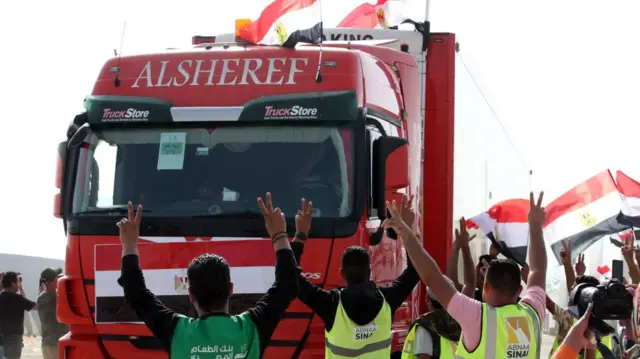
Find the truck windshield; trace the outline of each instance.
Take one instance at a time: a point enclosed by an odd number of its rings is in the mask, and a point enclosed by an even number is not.
[[[112,210],[121,212],[127,201],[143,204],[146,216],[176,217],[252,215],[259,214],[255,199],[269,191],[287,216],[293,216],[299,207],[301,198],[314,201],[314,217],[339,218],[350,216],[352,209],[354,145],[352,129],[336,127],[317,127],[253,126],[251,127],[110,129],[94,133],[86,138],[80,150],[73,200],[73,212],[77,215],[104,215]]]

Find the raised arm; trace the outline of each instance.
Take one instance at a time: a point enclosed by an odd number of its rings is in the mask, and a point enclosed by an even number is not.
[[[445,309],[447,308],[450,300],[457,291],[453,284],[442,274],[437,264],[433,259],[425,250],[414,234],[411,228],[402,220],[400,210],[394,200],[392,203],[387,202],[387,206],[392,217],[386,219],[383,224],[384,228],[393,228],[403,241],[408,255],[422,281],[431,288]]]
[[[547,257],[546,248],[544,242],[542,226],[545,220],[545,209],[542,207],[543,193],[542,191],[534,204],[534,195],[532,191],[530,194],[530,211],[528,217],[530,230],[529,253],[529,262],[530,270],[527,282],[527,287],[537,287],[545,289],[547,266]]]
[[[458,291],[462,291],[463,285],[459,283],[458,278],[458,266],[460,250],[457,240],[453,240],[450,256],[447,262],[447,268],[446,275],[451,279],[455,286]]]
[[[139,205],[135,214],[132,203],[128,202],[128,217],[118,222],[120,240],[122,247],[122,261],[121,276],[118,282],[123,288],[125,300],[156,337],[167,352],[171,352],[171,344],[174,332],[179,319],[179,315],[166,307],[146,286],[142,271],[139,265],[138,248],[139,229],[142,215],[142,206]]]
[[[299,270],[289,243],[286,228],[286,223],[284,215],[278,207],[274,209],[270,193],[266,193],[266,202],[259,197],[257,201],[265,221],[265,226],[271,238],[276,256],[275,282],[263,297],[251,308],[247,312],[255,324],[259,334],[261,351],[265,348],[286,309],[298,293],[298,278]]]
[[[420,280],[420,279],[412,263],[411,258],[408,257],[407,266],[403,272],[389,285],[385,287],[381,287],[380,290],[391,308],[392,312],[399,308],[411,293]],[[410,229],[412,228],[415,220],[415,213],[412,207],[413,197],[409,198],[403,196],[400,216]]]
[[[301,274],[297,276],[300,289],[297,297],[321,318],[329,328],[332,326],[335,318],[335,315],[340,297],[333,295],[331,291],[327,291],[312,283]],[[296,226],[296,231],[292,246],[297,260],[300,260],[311,226],[313,205],[311,201],[307,203],[305,199],[301,199],[301,209],[297,212],[295,220]]]
[[[561,243],[563,248],[560,251],[560,255],[565,274],[566,284],[567,288],[567,292],[570,292],[573,287],[575,280],[575,276],[574,269],[572,265],[572,253],[571,242],[563,240]]]
[[[461,292],[467,297],[474,298],[476,285],[476,275],[475,268],[471,254],[469,243],[475,236],[471,239],[466,228],[466,221],[463,216],[459,221],[459,229],[456,229],[455,233],[456,241],[460,247],[463,258],[463,266],[464,284]]]
[[[622,254],[624,259],[627,264],[629,270],[629,274],[632,281],[632,283],[640,283],[640,271],[637,266],[634,259],[635,249],[635,236],[631,235],[625,239],[625,245],[621,248]]]

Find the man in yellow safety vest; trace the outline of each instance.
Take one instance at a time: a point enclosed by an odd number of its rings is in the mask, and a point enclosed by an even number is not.
[[[350,246],[343,251],[340,271],[346,283],[344,288],[325,290],[313,284],[303,275],[299,276],[300,289],[298,298],[309,307],[324,321],[325,331],[325,358],[330,359],[350,358],[371,359],[388,359],[391,355],[391,331],[393,315],[411,293],[420,280],[409,260],[406,268],[397,279],[387,286],[378,287],[370,279],[370,256],[366,249],[356,246]],[[296,232],[294,240],[290,245],[299,264],[311,222],[311,202],[307,205],[303,199],[302,209],[296,217]],[[405,200],[402,209],[402,215],[408,223],[413,223],[415,216],[410,205],[411,200]]]
[[[401,359],[448,359],[454,357],[459,339],[461,334],[461,329],[459,325],[444,309],[431,289],[430,288],[426,299],[427,313],[417,318],[413,323],[405,340]]]
[[[545,313],[545,289],[547,263],[546,248],[543,237],[542,226],[545,220],[545,211],[542,205],[542,192],[535,202],[533,193],[530,193],[530,210],[528,216],[530,235],[528,246],[529,266],[527,289],[520,303],[518,297],[522,290],[520,268],[515,261],[507,259],[492,260],[486,272],[483,288],[483,303],[459,293],[451,283],[442,273],[439,267],[402,219],[397,203],[388,204],[391,215],[384,223],[385,228],[393,228],[403,240],[406,250],[420,277],[435,293],[442,304],[463,329],[461,341],[458,346],[455,358],[490,358],[535,359],[540,358],[540,331]],[[466,232],[465,220],[461,218],[459,231]],[[460,237],[468,239],[468,233]]]

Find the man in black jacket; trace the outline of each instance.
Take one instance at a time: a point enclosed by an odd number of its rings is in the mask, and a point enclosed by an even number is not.
[[[4,357],[8,359],[13,359],[20,358],[22,353],[24,329],[24,317],[25,311],[30,311],[36,309],[36,303],[27,299],[22,288],[22,278],[18,272],[5,272],[2,281],[3,290],[0,294],[0,331],[3,335],[3,343]]]
[[[146,287],[138,256],[138,241],[142,207],[138,206],[135,217],[131,201],[128,205],[128,217],[118,223],[123,250],[122,263],[122,275],[118,282],[122,285],[127,303],[145,323],[171,358],[207,357],[212,358],[219,348],[224,348],[224,354],[218,356],[252,359],[261,357],[284,312],[295,298],[298,289],[297,278],[300,272],[289,244],[286,232],[286,222],[283,214],[278,207],[274,209],[270,193],[266,194],[266,204],[259,198],[258,203],[275,251],[275,282],[263,297],[251,308],[239,315],[229,315],[229,298],[233,292],[229,266],[225,259],[214,254],[204,254],[192,260],[187,271],[190,298],[198,313],[198,318],[188,318],[169,309]]]
[[[378,288],[370,278],[370,258],[366,249],[352,245],[343,252],[341,272],[347,287],[327,291],[311,283],[303,276],[299,276],[300,289],[298,298],[315,312],[325,322],[326,342],[325,357],[353,356],[358,353],[372,352],[362,348],[377,348],[376,353],[383,357],[390,349],[390,326],[393,315],[411,293],[419,281],[417,273],[409,260],[407,267],[392,284]],[[303,198],[302,207],[296,217],[296,234],[291,246],[299,264],[311,222],[312,203],[307,204]],[[331,342],[332,332],[337,324],[349,327],[337,329],[342,333],[349,332],[348,339],[351,343],[342,343],[349,347]],[[413,224],[415,216],[408,200],[403,202],[403,217],[407,223]],[[367,342],[370,336],[381,335],[376,342]],[[389,318],[381,318],[382,313],[389,313]],[[335,334],[336,338],[347,338],[343,335]],[[388,323],[388,330],[386,325],[381,325],[382,322]]]

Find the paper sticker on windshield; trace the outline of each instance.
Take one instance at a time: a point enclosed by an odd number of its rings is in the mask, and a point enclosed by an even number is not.
[[[177,132],[175,133],[162,133],[161,136],[159,148],[159,153],[157,167],[158,170],[183,170],[186,141],[186,132]]]

